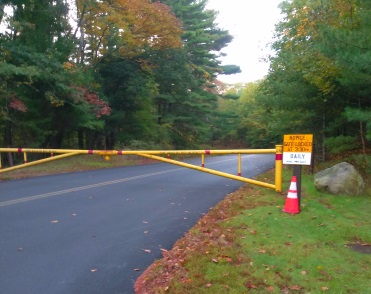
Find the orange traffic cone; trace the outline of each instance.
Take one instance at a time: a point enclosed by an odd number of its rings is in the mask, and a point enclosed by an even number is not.
[[[296,176],[292,176],[292,178],[290,186],[288,193],[283,211],[284,212],[294,214],[296,214],[300,212],[299,208],[299,204],[297,192]]]

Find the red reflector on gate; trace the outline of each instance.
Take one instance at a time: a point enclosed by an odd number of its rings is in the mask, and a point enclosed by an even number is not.
[[[276,154],[276,160],[282,160],[283,159],[283,155],[281,154]]]
[[[210,150],[205,150],[205,154],[210,154]]]

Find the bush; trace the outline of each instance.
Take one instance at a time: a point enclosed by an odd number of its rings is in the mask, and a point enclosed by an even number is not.
[[[132,150],[166,150],[173,149],[173,147],[167,144],[160,144],[152,141],[148,141],[134,139],[125,144],[120,143],[117,149]]]
[[[369,155],[357,154],[355,154],[351,156],[352,163],[356,166],[363,170],[365,173],[370,174],[371,174],[371,156]]]
[[[329,154],[334,155],[339,154],[346,151],[353,150],[359,147],[359,145],[358,141],[356,137],[348,136],[339,136],[337,137],[331,137],[326,139],[325,141],[325,145]]]

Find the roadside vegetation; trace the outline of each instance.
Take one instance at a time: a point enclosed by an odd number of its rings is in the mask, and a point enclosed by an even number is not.
[[[267,189],[248,185],[229,195],[196,224],[184,237],[177,242],[171,250],[163,252],[163,258],[157,261],[137,280],[136,287],[137,293],[299,293],[370,293],[371,236],[369,215],[371,211],[370,201],[371,197],[370,188],[360,197],[336,196],[318,192],[313,185],[313,175],[304,172],[302,186],[301,214],[293,215],[281,212],[287,196],[285,192],[279,194]],[[284,192],[289,188],[291,177],[291,169],[284,169]],[[271,171],[261,176],[262,179],[273,179],[274,173]]]
[[[150,161],[143,158],[143,159],[136,156],[113,156],[107,161],[104,156],[92,155],[77,155],[72,157],[62,159],[38,165],[31,166],[27,168],[23,168],[4,173],[0,173],[0,180],[8,180],[32,177],[37,176],[49,175],[59,173],[65,173],[99,169],[107,168],[111,168],[132,165],[142,164]]]

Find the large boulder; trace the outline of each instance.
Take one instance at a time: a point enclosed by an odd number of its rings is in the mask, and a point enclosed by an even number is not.
[[[343,162],[321,171],[315,174],[314,180],[314,184],[317,189],[321,191],[325,191],[332,194],[355,195],[360,195],[364,188],[364,182],[361,176],[350,163]]]

